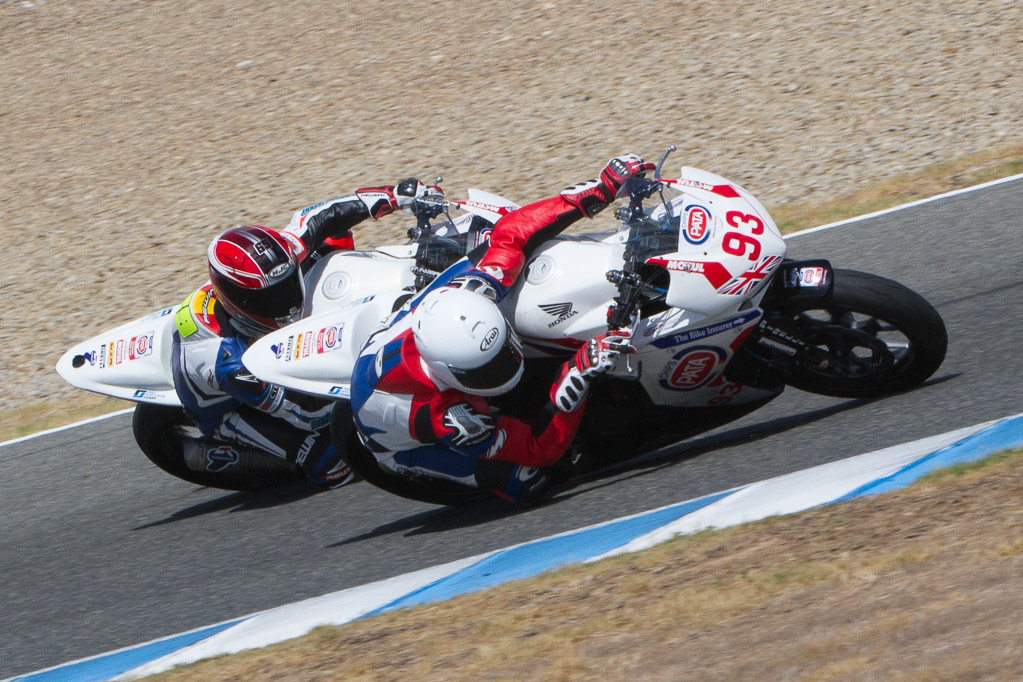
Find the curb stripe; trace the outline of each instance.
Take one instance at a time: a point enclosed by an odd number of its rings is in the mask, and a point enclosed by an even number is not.
[[[139,646],[66,664],[20,677],[13,678],[12,682],[91,682],[108,679],[127,672],[143,664],[187,647],[210,637],[240,622],[236,620],[174,636]]]
[[[371,616],[412,606],[444,600],[460,595],[483,590],[506,582],[528,578],[557,567],[584,561],[624,545],[631,540],[734,493],[730,491],[709,496],[641,515],[561,536],[543,539],[496,552],[470,567],[402,597],[366,615]]]
[[[995,452],[1023,446],[1023,416],[1005,419],[987,430],[967,438],[951,446],[910,464],[890,476],[865,484],[835,501],[839,503],[865,496],[871,496],[903,488],[921,477],[939,469],[948,467],[954,464],[972,462],[983,458]]]

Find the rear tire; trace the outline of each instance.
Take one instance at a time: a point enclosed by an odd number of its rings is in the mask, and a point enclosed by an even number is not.
[[[251,491],[291,482],[303,478],[296,469],[283,472],[279,469],[262,473],[247,473],[243,475],[229,471],[219,472],[201,472],[190,469],[184,462],[182,445],[178,427],[192,425],[182,408],[140,403],[135,408],[132,425],[134,437],[140,449],[151,462],[170,475],[200,486],[236,491]]]
[[[873,398],[912,388],[927,380],[942,365],[947,349],[947,333],[941,316],[923,297],[895,281],[869,274],[850,270],[835,270],[833,291],[821,299],[803,299],[789,306],[768,312],[764,319],[823,351],[832,361],[823,367],[796,360],[786,369],[785,382],[798,389],[828,396],[852,398]]]

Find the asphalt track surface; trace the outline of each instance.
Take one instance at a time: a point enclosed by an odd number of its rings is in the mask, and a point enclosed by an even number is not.
[[[928,383],[914,391],[871,402],[828,399],[790,390],[766,407],[744,419],[628,469],[589,479],[562,491],[549,504],[516,511],[497,501],[456,509],[436,507],[393,497],[364,483],[335,491],[312,493],[303,484],[258,495],[199,488],[163,474],[140,455],[131,436],[129,414],[0,448],[0,679],[170,635],[288,603],[634,513],[1019,412],[1023,382],[1020,333],[1023,316],[1023,180],[1017,180],[789,240],[789,255],[797,258],[828,257],[836,267],[859,269],[897,279],[934,303],[946,321],[951,341],[946,362]]]

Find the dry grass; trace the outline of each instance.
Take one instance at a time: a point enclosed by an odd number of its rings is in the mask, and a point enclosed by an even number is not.
[[[26,405],[0,414],[0,442],[18,438],[49,429],[67,425],[86,419],[115,412],[133,406],[129,402],[68,388],[68,397],[37,400]]]
[[[919,171],[903,174],[881,182],[869,184],[825,202],[786,205],[769,209],[784,234],[886,209],[908,202],[983,183],[988,181],[1023,173],[1023,145],[1013,145],[965,157],[931,165]]]
[[[1023,451],[1016,451],[959,474],[932,477],[904,491],[743,526],[681,538],[641,553],[569,568],[445,602],[393,613],[335,628],[320,628],[308,636],[267,648],[184,667],[153,679],[174,681],[249,680],[707,679],[888,680],[1019,679],[1023,672],[1023,631],[1016,615],[1023,606],[1023,543],[1018,530],[1023,519]]]

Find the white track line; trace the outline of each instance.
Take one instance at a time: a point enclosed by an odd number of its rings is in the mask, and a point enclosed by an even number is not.
[[[1023,174],[1018,174],[973,186],[914,201],[894,207],[793,233],[785,236],[786,239],[831,229],[924,204],[1013,181],[1023,180]],[[133,408],[120,411],[33,434],[16,439],[0,443],[0,447],[15,444],[38,437],[78,427],[90,423],[130,412]]]
[[[16,444],[35,438],[79,427],[91,423],[109,418],[126,414],[132,412],[135,408],[129,408],[80,421],[72,424],[43,431],[0,443],[0,447]]]
[[[918,200],[890,208],[863,215],[808,229],[786,235],[785,239],[826,230],[869,219],[931,202],[1009,182],[1023,180],[1023,174],[1016,175],[1007,177],[965,188]]]

